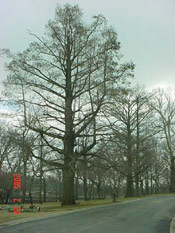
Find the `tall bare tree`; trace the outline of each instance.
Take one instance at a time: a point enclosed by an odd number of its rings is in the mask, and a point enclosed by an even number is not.
[[[82,13],[77,5],[73,6],[67,4],[63,8],[57,7],[54,20],[50,20],[46,27],[45,37],[40,37],[34,34],[30,33],[36,40],[23,53],[19,53],[15,55],[9,54],[12,60],[6,67],[10,73],[5,83],[9,90],[14,88],[21,87],[21,82],[24,87],[26,108],[25,123],[28,128],[41,135],[43,141],[55,153],[49,160],[49,162],[61,169],[63,173],[64,190],[62,204],[75,204],[74,191],[74,170],[76,159],[80,156],[87,154],[96,144],[96,135],[98,130],[96,124],[96,119],[102,105],[107,102],[106,93],[106,85],[111,85],[131,74],[134,67],[133,63],[118,64],[120,56],[119,52],[120,44],[117,40],[117,34],[114,29],[108,26],[105,18],[101,15],[95,16],[92,23],[89,25],[83,23],[82,18]],[[77,142],[81,143],[81,137],[86,136],[90,138],[89,142],[86,148],[76,147]],[[84,134],[86,128],[90,128],[87,135]],[[22,95],[18,95],[19,100]],[[36,113],[37,111],[38,117],[36,118]]]

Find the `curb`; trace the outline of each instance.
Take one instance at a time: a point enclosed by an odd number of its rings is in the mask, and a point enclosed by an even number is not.
[[[170,233],[175,233],[175,215],[174,215],[171,221],[170,226]]]

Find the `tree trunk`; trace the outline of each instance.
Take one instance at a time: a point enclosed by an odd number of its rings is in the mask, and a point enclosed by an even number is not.
[[[175,159],[172,155],[171,157],[170,172],[170,192],[175,192]]]
[[[26,195],[26,172],[27,168],[26,170],[27,162],[28,161],[24,160],[24,169],[23,182],[23,194],[22,203],[24,204],[25,203]]]
[[[43,182],[43,192],[44,190],[43,202],[46,202],[46,179],[44,177]]]
[[[99,179],[98,182],[96,186],[97,188],[97,192],[98,200],[102,199],[101,198],[101,181]]]
[[[5,204],[8,204],[10,202],[9,198],[12,192],[12,189],[8,189],[10,190],[7,190],[5,200]]]
[[[62,205],[73,205],[75,204],[74,189],[74,172],[70,169],[72,168],[68,168],[63,171],[63,196]]]
[[[63,183],[61,173],[60,171],[58,176],[59,182],[58,184],[59,188],[58,186],[59,190],[59,200],[61,203],[63,196],[63,187],[62,189]]]
[[[84,169],[83,173],[84,171],[83,176],[83,184],[84,196],[84,200],[87,201],[88,199],[88,193],[87,178],[87,160],[86,156],[83,156]]]
[[[140,196],[140,192],[139,183],[139,175],[137,173],[136,176],[135,180],[136,186],[136,196]]]
[[[41,203],[43,200],[42,201],[43,197],[42,199],[43,184],[43,163],[41,159],[43,158],[42,143],[42,139],[41,137],[40,144],[40,159],[41,157],[40,162],[40,175],[39,180],[40,178],[39,187],[39,202]]]
[[[91,200],[93,188],[93,184],[92,183],[93,182],[89,183],[88,194],[88,200]]]
[[[141,194],[144,195],[145,194],[143,184],[143,180],[144,179],[140,178],[140,184]]]
[[[137,122],[137,134],[136,149],[136,175],[135,179],[136,185],[136,196],[140,196],[139,183],[139,173],[138,169],[139,165],[139,159],[140,143],[140,138],[139,125],[140,127],[139,122],[139,100],[138,96],[136,100],[137,106],[137,110],[136,114]]]
[[[151,181],[150,179],[151,185],[151,191],[150,191],[152,195],[153,193],[153,176],[151,171],[151,179],[150,177]]]
[[[126,197],[133,197],[133,181],[132,176],[133,175],[129,174],[127,176],[127,186],[126,193]]]
[[[78,194],[79,182],[78,175],[77,173],[76,179],[75,192],[75,199],[78,200]]]
[[[34,175],[33,175],[30,182],[29,195],[29,202],[32,203],[33,202],[32,195],[32,190],[34,179]]]
[[[65,126],[64,147],[64,159],[63,180],[63,196],[62,205],[71,205],[75,204],[74,189],[74,170],[73,172],[74,166],[73,162],[74,148],[74,143],[75,137],[74,139],[73,120],[72,103],[73,99],[72,95],[71,74],[71,58],[70,39],[68,34],[67,38],[66,57],[67,57],[66,68],[66,86],[65,107]]]
[[[149,195],[149,185],[148,174],[146,170],[145,181],[145,194],[148,195]]]
[[[133,195],[133,185],[132,168],[132,145],[131,134],[130,121],[127,126],[127,132],[128,134],[126,139],[127,151],[127,173],[128,171],[127,176],[127,184],[126,193],[126,197],[132,197]]]
[[[92,190],[93,196],[93,200],[95,200],[95,189],[94,191],[95,187],[94,189],[94,184],[92,184]]]
[[[30,190],[29,192],[29,202],[32,203],[33,201],[32,194]]]

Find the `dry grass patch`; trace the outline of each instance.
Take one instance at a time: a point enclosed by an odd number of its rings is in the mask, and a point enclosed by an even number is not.
[[[20,215],[16,215],[12,212],[8,212],[7,208],[7,205],[0,205],[0,206],[4,209],[0,211],[0,224],[16,220],[27,218],[35,218],[48,216],[52,213],[62,213],[66,211],[70,211],[78,209],[88,208],[89,207],[105,205],[112,204],[112,199],[103,199],[105,200],[101,200],[79,201],[79,204],[75,205],[64,206],[60,206],[60,203],[54,202],[43,203],[42,205],[39,203],[34,203],[35,208],[33,211],[27,212],[21,212],[21,214]],[[131,200],[135,200],[139,198],[133,197],[131,198],[117,198],[117,203],[125,202]],[[29,208],[30,204],[23,204],[25,210],[29,211]],[[41,211],[39,212],[38,213],[36,208],[39,206],[41,206]],[[12,205],[12,210],[14,206],[16,206],[17,205]]]

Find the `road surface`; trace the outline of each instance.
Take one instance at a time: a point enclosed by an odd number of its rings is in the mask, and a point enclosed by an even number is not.
[[[161,196],[159,197],[154,197],[141,199],[136,201],[132,201],[127,203],[116,204],[108,206],[95,208],[78,212],[74,212],[69,214],[32,221],[4,227],[0,229],[0,233],[169,233],[169,229],[170,223],[172,217],[175,213],[175,197],[171,196]]]

